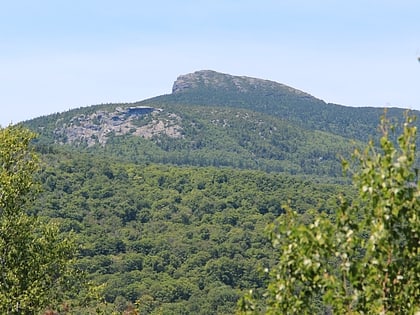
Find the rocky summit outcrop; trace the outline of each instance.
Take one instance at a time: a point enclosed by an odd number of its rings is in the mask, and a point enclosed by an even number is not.
[[[57,127],[54,131],[56,142],[62,144],[68,143],[73,144],[84,144],[91,146],[96,144],[105,145],[111,136],[119,136],[129,134],[149,139],[155,136],[165,135],[172,138],[178,138],[182,137],[181,118],[173,113],[166,113],[161,109],[145,106],[135,106],[124,108],[118,107],[113,111],[98,110],[90,114],[83,114],[73,117],[70,122],[61,124],[57,121]]]
[[[232,91],[232,89],[244,93],[259,90],[278,93],[291,93],[303,97],[312,97],[312,96],[304,92],[286,85],[273,81],[260,79],[244,76],[236,76],[217,72],[210,70],[202,70],[183,75],[180,75],[174,83],[172,89],[173,94],[191,91],[192,90],[202,88],[206,88],[228,90]]]

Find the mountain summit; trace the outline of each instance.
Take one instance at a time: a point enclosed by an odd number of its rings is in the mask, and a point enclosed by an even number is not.
[[[307,93],[283,84],[273,81],[243,76],[235,76],[210,70],[201,70],[195,72],[179,76],[173,85],[172,93],[180,93],[199,88],[230,90],[236,90],[244,93],[257,90],[274,91],[278,94],[282,92],[285,93],[292,93],[299,97],[313,97]]]
[[[161,96],[143,102],[151,107],[155,101],[170,104],[179,104],[195,106],[227,107],[248,110],[261,113],[287,121],[305,129],[324,131],[345,137],[364,141],[368,139],[369,135],[373,135],[377,132],[376,127],[381,116],[384,112],[384,108],[362,107],[358,108],[329,103],[324,101],[298,89],[273,81],[243,76],[236,76],[209,70],[202,70],[178,76],[172,87],[172,94]],[[388,108],[387,117],[402,117],[403,109],[395,108]]]
[[[309,94],[302,91],[283,84],[272,81],[244,76],[236,76],[209,70],[201,70],[193,73],[181,75],[175,81],[172,88],[172,94],[160,96],[147,100],[141,103],[149,106],[155,102],[163,102],[167,104],[178,104],[199,106],[226,107],[246,109],[297,121],[302,120],[299,117],[303,111],[311,115],[319,111],[331,107],[323,101],[314,97]]]

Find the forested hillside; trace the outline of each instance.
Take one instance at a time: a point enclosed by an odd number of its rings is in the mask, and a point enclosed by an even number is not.
[[[324,183],[299,177],[253,171],[215,168],[211,167],[182,167],[123,163],[105,158],[76,153],[55,152],[44,156],[45,165],[40,177],[45,191],[31,210],[60,223],[64,232],[76,231],[81,248],[78,265],[89,273],[91,278],[100,283],[106,284],[103,294],[106,301],[121,311],[129,302],[139,301],[145,314],[152,311],[176,314],[231,314],[239,298],[246,288],[261,286],[264,280],[263,269],[274,263],[271,246],[264,231],[267,224],[284,211],[282,205],[289,204],[303,213],[310,211],[332,211],[337,203],[337,195],[349,189],[340,185]]]
[[[374,135],[383,109],[371,108],[354,108],[326,103],[301,91],[275,82],[245,77],[238,77],[210,71],[200,71],[180,77],[174,82],[173,93],[130,104],[106,104],[81,108],[34,119],[22,124],[39,134],[34,146],[42,158],[42,170],[38,176],[44,191],[28,211],[60,223],[62,231],[76,233],[80,248],[78,265],[94,283],[105,284],[102,294],[106,304],[106,312],[123,311],[131,303],[138,302],[140,314],[233,314],[238,298],[248,289],[262,287],[266,278],[263,269],[272,265],[276,259],[265,231],[266,226],[282,213],[286,204],[299,211],[308,222],[315,212],[334,213],[340,195],[354,196],[348,178],[342,175],[340,156],[349,156],[354,147],[359,147]],[[402,119],[402,109],[389,109],[388,117]]]
[[[168,163],[178,165],[213,166],[227,166],[237,168],[335,177],[342,175],[339,157],[349,152],[349,145],[353,140],[365,142],[377,134],[377,124],[385,110],[378,108],[354,108],[326,103],[303,92],[275,82],[251,78],[233,76],[210,71],[199,71],[192,74],[181,76],[175,81],[172,94],[160,96],[137,103],[127,104],[108,104],[88,107],[43,117],[29,121],[24,124],[40,134],[39,145],[66,144],[85,151],[96,152],[101,151],[126,161]],[[401,120],[403,109],[387,109],[387,117]]]

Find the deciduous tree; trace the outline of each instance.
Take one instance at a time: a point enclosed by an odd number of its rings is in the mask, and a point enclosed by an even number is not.
[[[45,309],[50,305],[57,306],[65,297],[70,287],[75,281],[77,276],[72,264],[76,249],[75,244],[70,237],[62,236],[57,225],[45,222],[36,216],[29,214],[24,210],[30,208],[30,204],[35,196],[38,189],[34,176],[39,167],[38,158],[30,144],[35,135],[22,127],[10,126],[0,130],[0,314],[36,314]]]
[[[276,220],[269,228],[272,243],[279,252],[278,264],[269,271],[270,280],[263,298],[259,298],[252,292],[239,302],[240,313],[247,314],[263,313],[270,314],[312,314],[321,312],[339,314],[415,314],[420,308],[420,193],[417,168],[415,168],[416,138],[416,128],[412,125],[414,118],[407,115],[400,136],[393,142],[396,127],[385,118],[381,122],[380,127],[382,134],[379,143],[379,150],[372,140],[364,151],[355,150],[354,161],[360,166],[354,173],[354,182],[359,196],[349,204],[343,198],[334,218],[315,214],[311,223],[303,222],[301,217],[290,209]],[[355,168],[351,162],[343,161],[344,168],[350,171]]]

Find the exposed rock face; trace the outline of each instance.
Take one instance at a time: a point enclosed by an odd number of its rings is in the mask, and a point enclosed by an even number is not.
[[[247,92],[251,90],[261,89],[262,90],[269,90],[279,92],[283,92],[294,93],[306,97],[313,97],[306,93],[283,84],[268,80],[259,79],[245,76],[236,76],[225,74],[210,70],[201,70],[195,72],[179,76],[173,85],[172,93],[179,93],[200,87],[207,87],[222,89],[230,89],[235,88],[240,92]]]
[[[221,76],[225,77],[229,75],[219,73],[214,71],[208,70],[195,71],[197,72],[181,75],[180,75],[174,83],[172,89],[172,93],[177,93],[185,91],[199,86],[204,84],[206,86],[213,85],[217,86],[220,82]]]
[[[95,112],[90,115],[81,115],[73,117],[69,124],[65,124],[55,129],[55,134],[59,143],[85,143],[89,146],[97,144],[105,145],[111,135],[119,136],[120,135],[131,134],[149,139],[154,136],[165,135],[174,138],[178,138],[182,137],[181,118],[174,114],[165,114],[163,110],[150,107],[138,106],[136,107],[129,107],[124,109],[119,107],[113,112],[102,111],[100,110]]]
[[[183,76],[179,76],[175,82],[174,82],[172,90],[172,93],[176,93],[181,92],[193,87],[193,78],[187,77],[190,75],[181,75]]]

